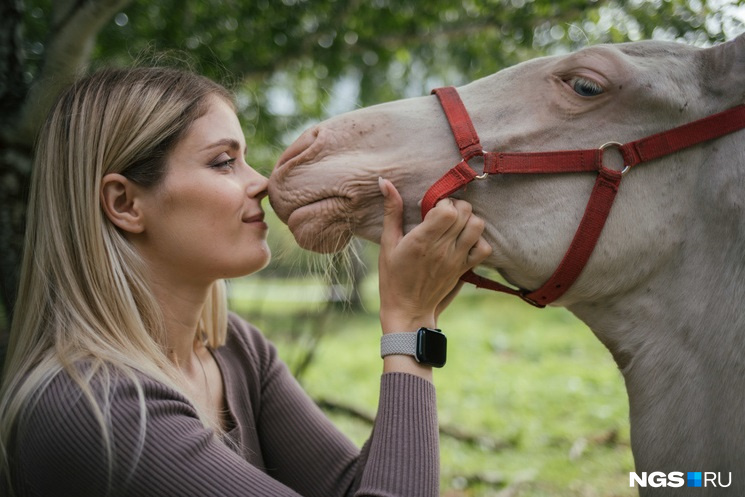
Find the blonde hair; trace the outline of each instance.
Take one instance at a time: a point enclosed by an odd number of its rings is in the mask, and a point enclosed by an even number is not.
[[[207,111],[209,96],[218,95],[232,104],[232,96],[224,87],[191,72],[174,69],[141,67],[132,69],[106,69],[78,81],[57,100],[44,125],[37,144],[28,212],[24,254],[0,401],[0,482],[4,471],[9,481],[8,458],[13,436],[28,410],[56,375],[64,370],[81,389],[99,422],[112,468],[108,395],[116,374],[132,379],[139,392],[141,405],[140,434],[143,443],[145,426],[144,399],[138,375],[143,374],[171,386],[189,397],[177,367],[167,358],[164,326],[161,312],[148,284],[143,261],[125,237],[106,217],[100,205],[99,188],[104,174],[119,173],[142,186],[156,188],[166,173],[166,157],[196,119]],[[227,327],[227,308],[224,281],[216,281],[202,311],[201,331],[212,348],[224,344]],[[218,429],[214,422],[202,416],[203,424]]]

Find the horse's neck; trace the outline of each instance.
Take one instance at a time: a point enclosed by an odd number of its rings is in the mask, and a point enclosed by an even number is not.
[[[703,471],[730,470],[735,463],[742,467],[745,456],[745,325],[745,254],[743,241],[702,236],[712,228],[707,220],[701,220],[698,226],[691,226],[691,236],[680,251],[679,260],[672,261],[647,282],[628,294],[608,302],[576,306],[570,309],[587,324],[612,353],[623,374],[629,395],[633,453],[638,471],[684,471],[695,466]]]

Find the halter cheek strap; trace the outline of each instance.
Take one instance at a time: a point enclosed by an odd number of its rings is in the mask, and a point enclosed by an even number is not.
[[[431,186],[422,199],[421,208],[422,218],[441,199],[447,197],[476,179],[485,179],[492,174],[538,174],[596,172],[597,177],[581,222],[567,251],[554,273],[539,289],[531,290],[512,288],[469,271],[460,278],[477,286],[518,296],[534,306],[544,307],[561,297],[577,279],[590,257],[603,229],[623,176],[635,165],[662,157],[686,148],[745,128],[745,104],[673,129],[625,144],[611,141],[595,149],[526,153],[484,152],[469,115],[454,86],[432,90],[441,104],[460,152],[462,160]],[[616,148],[623,156],[624,166],[620,172],[603,166],[603,153],[609,148]],[[484,163],[483,173],[479,174],[467,163],[475,157],[483,157]]]

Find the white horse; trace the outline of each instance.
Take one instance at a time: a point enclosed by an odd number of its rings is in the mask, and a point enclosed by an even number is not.
[[[745,131],[735,132],[636,166],[625,174],[603,232],[579,278],[554,304],[564,306],[586,323],[612,354],[625,379],[630,405],[631,443],[637,472],[720,472],[724,488],[661,487],[640,488],[641,495],[745,496]],[[597,148],[608,141],[627,143],[745,103],[745,35],[706,50],[675,43],[650,41],[589,47],[569,55],[532,59],[457,89],[486,151],[527,152]],[[448,122],[435,95],[382,104],[337,116],[306,131],[281,156],[270,179],[270,199],[275,210],[304,248],[326,252],[340,250],[353,235],[377,242],[381,231],[382,200],[378,188],[378,176],[392,180],[404,197],[406,230],[422,219],[418,204],[429,187],[460,159]],[[497,175],[471,183],[454,195],[472,202],[475,212],[486,221],[486,237],[494,249],[486,265],[498,270],[508,282],[528,290],[542,286],[560,263],[580,221],[598,173]]]

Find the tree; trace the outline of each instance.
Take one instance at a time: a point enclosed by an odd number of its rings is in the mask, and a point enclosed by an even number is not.
[[[547,0],[179,0],[29,0],[5,0],[0,6],[0,292],[3,307],[10,315],[15,297],[34,139],[46,111],[61,88],[91,65],[129,65],[137,57],[174,49],[189,58],[198,71],[237,88],[239,107],[249,140],[253,164],[266,171],[288,140],[306,123],[355,107],[407,96],[426,94],[429,88],[445,83],[459,84],[536,55],[570,51],[588,43],[622,41],[653,37],[684,40],[698,45],[722,41],[740,28],[719,0],[658,0],[654,2]],[[0,345],[6,333],[7,322],[0,331]]]
[[[55,0],[53,6],[47,5],[47,10],[32,11],[31,15],[44,14],[49,35],[42,43],[39,39],[27,38],[24,31],[28,18],[21,0],[6,0],[0,6],[0,104],[0,218],[0,294],[2,307],[9,316],[15,299],[25,224],[27,194],[31,170],[33,145],[36,133],[55,96],[63,86],[71,81],[87,67],[98,32],[116,12],[125,7],[132,0],[103,0],[97,1]],[[7,332],[7,323],[0,331],[0,368],[3,363]],[[45,55],[35,59],[33,53]]]

